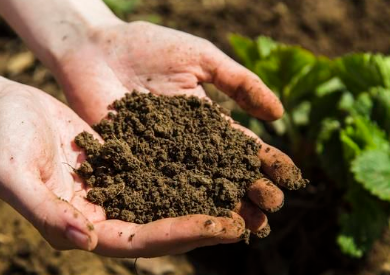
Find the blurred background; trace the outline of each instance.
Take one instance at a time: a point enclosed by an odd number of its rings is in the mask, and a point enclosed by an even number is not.
[[[210,86],[205,87],[213,99],[232,110],[235,119],[250,127],[267,141],[288,152],[303,170],[312,183],[307,189],[297,192],[287,192],[285,206],[279,213],[269,215],[272,232],[265,240],[251,239],[249,246],[243,243],[198,249],[185,255],[173,256],[151,259],[139,259],[135,267],[133,259],[110,259],[79,251],[60,252],[51,249],[35,230],[17,213],[0,200],[0,274],[117,274],[188,275],[192,274],[207,275],[237,274],[254,275],[337,275],[341,274],[382,275],[390,274],[390,237],[388,225],[380,228],[378,235],[361,253],[347,248],[339,242],[340,222],[340,213],[351,207],[345,197],[347,187],[340,187],[335,178],[328,174],[320,164],[321,159],[315,155],[310,139],[304,139],[308,146],[298,147],[304,141],[293,141],[281,134],[283,125],[264,125],[246,116],[234,103]],[[390,54],[390,0],[188,0],[105,0],[106,4],[120,17],[128,21],[143,20],[177,29],[208,39],[233,58],[246,63],[236,44],[250,42],[228,39],[232,33],[254,39],[260,35],[268,36],[281,43],[299,45],[309,50],[313,55],[334,58],[353,52],[366,52]],[[66,103],[65,97],[52,76],[28,50],[20,39],[0,20],[0,75],[19,82],[37,87]],[[388,213],[389,205],[378,202],[384,213]],[[362,222],[370,223],[362,216]]]

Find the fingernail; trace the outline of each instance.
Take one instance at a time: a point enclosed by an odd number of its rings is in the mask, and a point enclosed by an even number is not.
[[[68,227],[65,233],[66,238],[73,243],[79,248],[83,249],[84,250],[90,251],[90,237],[86,234],[80,231],[73,227]]]
[[[260,229],[259,231],[255,233],[257,237],[261,238],[265,238],[266,237],[270,234],[271,230],[270,226],[269,225],[268,223],[264,228]]]

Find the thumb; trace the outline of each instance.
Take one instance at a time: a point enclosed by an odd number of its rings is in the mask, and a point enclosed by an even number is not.
[[[29,182],[18,182],[12,185],[13,190],[8,190],[10,194],[5,200],[29,221],[30,221],[53,248],[63,250],[76,248],[91,251],[97,246],[97,235],[91,222],[78,210],[68,202],[58,197],[52,192],[40,181],[40,180]]]
[[[248,112],[250,114],[260,119],[267,120],[274,120],[280,118],[284,112],[282,104],[272,91],[266,86],[258,76],[233,60],[213,45],[209,46],[202,57],[203,61],[203,68],[208,78],[205,82],[211,82],[219,89],[236,101],[238,105]]]

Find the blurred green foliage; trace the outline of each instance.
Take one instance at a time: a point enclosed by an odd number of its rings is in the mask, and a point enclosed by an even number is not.
[[[119,17],[124,18],[133,11],[138,4],[139,4],[139,0],[103,0],[108,7]]]
[[[254,40],[238,35],[231,35],[229,39],[237,55],[241,59],[245,66],[257,74],[275,93],[280,98],[287,112],[281,121],[272,124],[266,129],[257,125],[254,118],[242,119],[243,115],[234,118],[251,128],[255,125],[256,133],[283,141],[282,147],[287,148],[298,159],[303,145],[314,147],[315,156],[319,159],[319,164],[313,163],[312,168],[317,164],[345,193],[339,216],[340,231],[336,241],[344,253],[354,257],[362,257],[371,247],[374,241],[380,237],[388,222],[390,211],[390,58],[379,54],[359,53],[349,54],[332,60],[323,56],[317,56],[305,49],[276,42],[267,37],[261,36]]]

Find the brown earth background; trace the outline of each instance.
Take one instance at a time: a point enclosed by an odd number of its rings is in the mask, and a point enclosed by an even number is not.
[[[224,51],[233,57],[232,50],[227,41],[227,34],[232,32],[254,37],[261,34],[270,36],[281,42],[298,44],[317,53],[333,57],[354,51],[367,51],[390,54],[390,0],[257,0],[140,0],[131,14],[126,16],[127,20],[147,20],[181,30],[209,39]],[[198,249],[186,255],[165,257],[153,259],[139,259],[136,266],[139,274],[166,275],[186,274],[217,275],[221,274],[274,275],[295,274],[299,275],[374,274],[390,274],[390,250],[380,245],[376,246],[366,259],[355,261],[340,254],[335,243],[335,232],[337,232],[336,210],[332,208],[333,202],[340,199],[340,195],[321,191],[327,183],[323,182],[288,199],[284,208],[273,217],[274,231],[269,238],[259,241],[252,241],[250,245],[240,244]],[[134,259],[110,259],[79,251],[71,251],[61,252],[53,250],[25,220],[7,205],[0,200],[0,274],[135,274]],[[65,102],[64,96],[52,76],[34,57],[17,37],[0,21],[0,75],[41,89]],[[383,237],[390,244],[390,236]]]

